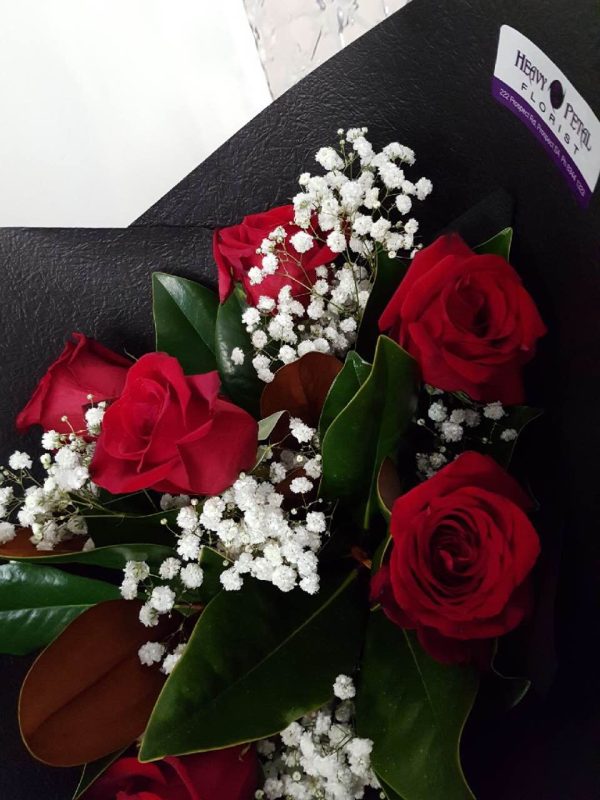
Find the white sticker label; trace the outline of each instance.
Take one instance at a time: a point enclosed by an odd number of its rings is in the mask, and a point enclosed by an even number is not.
[[[600,121],[588,104],[557,66],[532,42],[512,27],[504,24],[501,29],[492,87],[493,96],[524,122],[541,142],[562,171],[580,203],[584,206],[588,205],[600,174]]]

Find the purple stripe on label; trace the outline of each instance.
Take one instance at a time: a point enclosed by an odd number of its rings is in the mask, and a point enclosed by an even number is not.
[[[580,204],[584,207],[588,206],[591,198],[592,192],[580,171],[555,134],[534,108],[508,85],[496,77],[492,79],[492,95],[499,102],[511,110],[513,114],[523,121],[550,154],[562,172]]]

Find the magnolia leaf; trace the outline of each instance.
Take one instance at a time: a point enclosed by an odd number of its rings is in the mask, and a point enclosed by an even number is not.
[[[0,558],[12,560],[17,559],[29,559],[44,560],[50,558],[67,557],[80,554],[83,546],[86,540],[84,536],[72,538],[59,543],[54,547],[52,551],[40,551],[31,540],[32,532],[30,528],[18,528],[15,537],[11,540],[0,545]]]
[[[438,797],[447,800],[473,800],[474,796],[467,785],[460,763],[459,748],[462,731],[475,699],[478,683],[476,672],[466,667],[442,665],[431,658],[421,649],[414,634],[396,627],[380,612],[372,612],[369,621],[357,695],[357,731],[359,736],[370,738],[375,742],[371,762],[377,775],[404,800],[431,800]]]
[[[378,774],[378,778],[382,788],[385,795],[386,800],[403,800],[392,788],[384,782]]]
[[[39,564],[63,564],[76,563],[121,570],[127,561],[145,561],[152,566],[159,566],[162,561],[174,554],[173,549],[163,545],[138,543],[130,544],[111,545],[84,551],[80,549],[86,537],[69,540],[63,544],[74,544],[78,546],[78,550],[68,549],[60,546],[51,551],[39,551],[30,540],[31,531],[27,529],[21,529],[14,540],[0,547],[0,557],[16,561]]]
[[[153,309],[156,334],[156,350],[176,357],[186,373],[191,374],[205,373],[216,369],[215,350],[215,331],[218,303],[217,296],[210,290],[195,282],[157,271],[152,277],[153,295]]]
[[[140,751],[140,761],[151,761],[170,755],[178,755],[231,746],[273,735],[304,714],[321,706],[331,697],[333,681],[339,673],[350,673],[356,665],[363,639],[366,607],[365,588],[355,571],[344,577],[337,575],[323,578],[319,593],[311,596],[297,589],[285,594],[266,582],[248,579],[240,591],[221,591],[202,613],[183,655],[165,686],[152,714]]]
[[[381,567],[385,559],[387,552],[393,541],[391,535],[389,532],[376,549],[372,559],[372,574],[375,574]]]
[[[164,681],[164,676],[157,667],[142,666],[137,651],[146,641],[161,641],[173,630],[179,617],[162,617],[158,626],[148,629],[139,623],[140,604],[136,601],[112,600],[93,607],[74,620],[37,658],[25,679],[21,692],[19,706],[19,722],[24,743],[35,758],[52,766],[76,766],[95,761],[129,745],[144,732],[149,716]]]
[[[328,499],[343,498],[356,507],[364,509],[364,525],[368,525],[373,503],[376,503],[376,486],[381,464],[386,456],[393,454],[412,418],[416,402],[417,371],[414,360],[391,339],[382,335],[378,341],[373,366],[369,375],[355,395],[329,426],[322,441],[323,472],[321,484],[321,495]]]
[[[311,352],[299,359],[280,368],[276,373],[273,381],[265,386],[261,399],[261,412],[263,417],[278,411],[288,411],[291,416],[300,418],[309,426],[317,428],[322,409],[331,386],[342,367],[342,363],[332,355],[315,352]]]
[[[81,577],[47,566],[13,562],[0,566],[0,652],[18,655],[26,654],[51,642],[71,621],[93,605],[120,596],[118,588],[106,582]]]
[[[85,516],[88,532],[98,549],[109,545],[132,544],[136,543],[145,544],[151,543],[169,547],[175,544],[175,536],[168,530],[175,522],[179,510],[162,511],[143,515],[110,513]]]
[[[236,404],[251,413],[255,418],[259,418],[259,399],[264,384],[260,381],[252,364],[253,348],[251,344],[250,337],[242,320],[242,315],[247,307],[243,290],[238,285],[226,301],[218,306],[215,331],[216,360],[222,383],[223,392]],[[231,358],[232,351],[238,347],[244,354],[243,364],[235,364]]]
[[[81,800],[87,790],[94,783],[101,777],[113,763],[125,753],[127,748],[124,748],[116,752],[90,763],[84,765],[81,775],[72,800]]]
[[[390,457],[383,459],[379,472],[377,482],[377,495],[379,507],[387,522],[391,519],[392,508],[395,501],[402,493],[403,489],[402,481],[395,464]]]
[[[361,322],[357,339],[356,350],[363,357],[369,360],[373,358],[379,331],[378,325],[379,319],[407,272],[410,264],[410,259],[406,258],[402,259],[397,258],[391,259],[385,251],[378,249],[377,256],[376,273],[374,282]]]
[[[353,350],[348,353],[344,366],[333,382],[325,399],[321,413],[319,424],[319,431],[321,440],[332,422],[350,401],[368,377],[371,370],[371,365],[365,361]]]
[[[510,256],[510,252],[513,235],[513,231],[512,227],[507,227],[483,243],[473,248],[477,254],[486,254],[499,255],[509,262]]]

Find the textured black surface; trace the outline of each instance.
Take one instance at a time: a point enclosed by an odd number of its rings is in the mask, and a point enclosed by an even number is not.
[[[214,227],[238,221],[242,215],[285,201],[296,192],[296,174],[310,168],[314,149],[334,137],[337,126],[368,124],[377,145],[395,138],[417,149],[418,168],[435,182],[434,194],[420,212],[425,239],[500,186],[516,199],[514,260],[552,330],[529,377],[530,391],[547,406],[545,450],[539,451],[542,434],[533,432],[525,456],[532,455],[539,466],[533,487],[543,506],[538,526],[544,538],[545,558],[539,570],[540,607],[531,628],[526,660],[537,678],[537,688],[523,705],[500,720],[476,720],[468,726],[464,748],[467,773],[480,800],[598,800],[600,796],[600,536],[600,492],[596,481],[600,433],[597,408],[600,391],[600,200],[597,191],[587,212],[578,207],[557,169],[523,124],[491,99],[490,85],[500,24],[509,23],[537,43],[560,67],[600,115],[600,8],[596,0],[417,0],[315,72],[248,125],[126,231],[1,231],[0,260],[6,277],[0,301],[1,322],[0,359],[4,390],[0,395],[2,450],[10,444],[9,421],[31,391],[42,365],[53,358],[71,329],[82,328],[114,347],[138,352],[151,340],[148,277],[155,267],[205,279],[211,269],[210,235]],[[18,748],[14,721],[15,668],[6,666],[2,695],[3,714],[0,798],[67,800],[70,777],[34,766]],[[558,671],[553,674],[552,628],[556,629]],[[559,580],[556,617],[551,612],[555,581]]]
[[[16,434],[11,423],[49,364],[61,351],[65,341],[74,330],[84,332],[120,352],[126,351],[138,356],[152,348],[151,272],[159,270],[199,279],[206,283],[213,282],[213,269],[210,251],[211,233],[199,227],[180,228],[155,226],[149,229],[5,229],[0,232],[0,261],[4,277],[0,308],[0,366],[4,388],[0,395],[0,451],[3,458],[17,446],[23,447],[23,439]]]

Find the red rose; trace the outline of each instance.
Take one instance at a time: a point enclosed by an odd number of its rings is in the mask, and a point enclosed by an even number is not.
[[[84,408],[90,405],[89,395],[93,395],[93,403],[117,398],[122,390],[131,361],[113,352],[97,342],[79,333],[72,333],[72,341],[68,341],[60,357],[50,366],[25,407],[18,415],[16,424],[19,431],[24,431],[34,424],[39,424],[46,430],[55,430],[62,433],[85,430]],[[68,423],[60,421],[63,416],[68,416]]]
[[[301,230],[293,223],[294,210],[292,205],[286,205],[261,213],[246,216],[240,224],[216,230],[213,241],[213,250],[218,269],[220,301],[224,301],[231,292],[235,281],[243,283],[249,303],[256,306],[261,295],[276,299],[282,286],[290,284],[294,295],[298,296],[306,293],[306,287],[315,283],[315,268],[335,261],[336,255],[327,246],[315,240],[312,247],[305,253],[299,254],[290,242],[290,237]],[[267,276],[258,284],[252,284],[247,276],[251,267],[261,267],[262,256],[256,252],[264,240],[277,226],[283,226],[288,234],[285,248],[288,254],[278,253],[279,267],[275,274]]]
[[[237,746],[230,748],[191,755],[179,758],[170,757],[158,762],[143,764],[133,757],[118,759],[91,787],[84,796],[84,800],[218,800],[252,800],[258,784],[258,763],[254,747]]]
[[[535,305],[516,272],[504,258],[496,255],[476,255],[456,233],[441,237],[416,255],[406,275],[380,318],[379,330],[388,331],[419,363],[425,382],[448,391],[464,391],[477,401],[516,404],[524,401],[521,368],[534,354],[536,340],[547,332]]]
[[[489,457],[467,451],[430,479],[395,500],[390,527],[393,543],[389,564],[375,575],[372,585],[372,598],[380,601],[387,616],[401,627],[416,628],[422,647],[438,660],[448,662],[469,660],[489,640],[510,631],[520,623],[530,608],[530,594],[527,579],[540,551],[539,538],[525,512],[531,507],[531,502],[515,480]]]
[[[164,492],[208,495],[220,493],[235,481],[240,471],[248,469],[254,464],[257,448],[257,423],[246,411],[219,397],[220,380],[216,372],[186,376],[177,360],[163,353],[152,353],[144,356],[130,368],[122,394],[106,411],[90,470],[93,480],[111,493],[126,493],[148,488]]]

